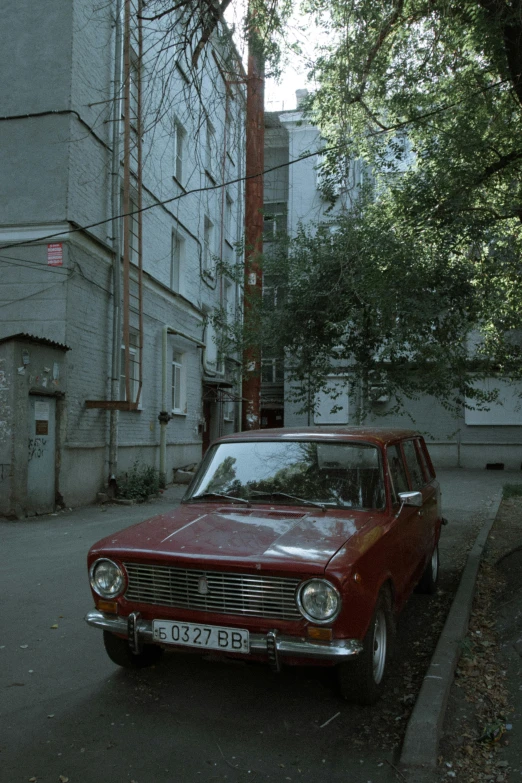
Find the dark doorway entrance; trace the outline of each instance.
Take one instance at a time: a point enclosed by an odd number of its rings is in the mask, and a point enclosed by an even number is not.
[[[276,428],[284,426],[284,412],[283,408],[262,408],[261,413],[261,428]]]

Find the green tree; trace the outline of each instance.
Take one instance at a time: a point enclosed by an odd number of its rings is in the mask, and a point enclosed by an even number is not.
[[[279,273],[287,291],[286,306],[264,320],[263,332],[286,346],[291,377],[299,383],[293,393],[307,409],[330,372],[352,370],[352,384],[362,388],[368,401],[370,387],[381,383],[399,407],[404,396],[431,393],[456,410],[461,410],[465,397],[485,402],[473,389],[474,379],[496,373],[509,378],[520,377],[522,364],[520,330],[522,223],[522,147],[519,128],[522,120],[522,1],[512,0],[305,0],[304,6],[328,35],[311,73],[319,84],[306,109],[325,139],[325,192],[334,202],[336,189],[343,186],[350,162],[362,156],[372,171],[374,203],[362,200],[353,214],[341,216],[335,234],[326,226],[304,231],[279,255],[275,266],[267,259],[267,273]]]
[[[468,335],[480,318],[480,297],[476,294],[481,277],[481,264],[468,255],[454,253],[451,233],[433,240],[434,230],[426,228],[421,232],[397,230],[393,210],[381,199],[342,215],[333,223],[300,230],[296,238],[265,259],[265,274],[278,281],[287,296],[274,308],[265,308],[260,322],[264,343],[285,351],[290,379],[294,381],[291,394],[304,410],[312,410],[318,390],[331,391],[329,384],[332,374],[345,375],[348,366],[352,389],[358,388],[360,400],[359,418],[364,420],[372,401],[372,388],[390,395],[396,403],[387,410],[399,410],[407,399],[426,393],[436,396],[450,409],[461,410],[466,396],[480,403],[487,401],[474,387],[474,380],[492,372],[491,361],[477,352],[471,362]]]

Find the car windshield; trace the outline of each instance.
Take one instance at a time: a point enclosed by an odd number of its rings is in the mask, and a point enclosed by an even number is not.
[[[198,498],[210,500],[220,495],[246,500],[252,503],[267,502],[274,504],[286,503],[295,505],[302,501],[306,504],[315,504],[357,509],[380,509],[384,507],[384,483],[379,450],[371,444],[348,442],[288,441],[269,441],[232,442],[216,444],[204,461],[184,502],[194,501]]]

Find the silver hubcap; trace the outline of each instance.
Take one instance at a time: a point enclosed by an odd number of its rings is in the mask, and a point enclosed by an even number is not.
[[[431,562],[432,574],[432,578],[434,582],[437,580],[438,572],[438,549],[436,546],[435,548],[432,555]]]
[[[373,675],[375,683],[378,685],[383,678],[386,660],[387,636],[387,630],[385,612],[380,608],[376,616],[374,625],[373,644]]]

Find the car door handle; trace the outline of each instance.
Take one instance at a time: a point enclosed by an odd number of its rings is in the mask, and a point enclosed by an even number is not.
[[[421,510],[422,511],[418,511],[418,515],[419,517],[423,517],[424,516],[424,512]]]

